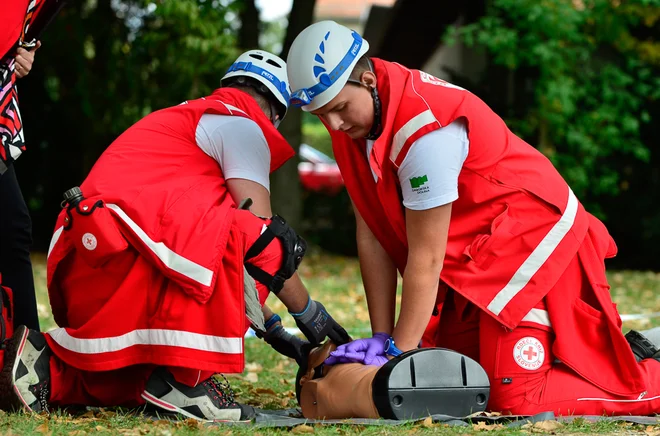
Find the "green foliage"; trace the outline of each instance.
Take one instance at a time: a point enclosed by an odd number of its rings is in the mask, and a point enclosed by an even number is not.
[[[466,45],[485,49],[493,63],[502,70],[513,86],[508,92],[514,97],[503,115],[512,130],[540,148],[554,163],[580,198],[617,195],[622,186],[620,158],[648,162],[650,155],[648,144],[643,144],[641,134],[643,125],[650,123],[649,105],[660,100],[660,44],[647,35],[660,24],[660,0],[491,0],[485,16],[475,23],[453,30],[448,37],[449,42],[460,38]]]

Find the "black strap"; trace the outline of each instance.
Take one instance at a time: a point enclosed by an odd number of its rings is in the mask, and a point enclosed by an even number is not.
[[[286,229],[286,222],[280,216],[276,215],[272,217],[271,222],[260,236],[248,250],[244,259],[246,261],[256,256],[264,250],[271,242],[276,237],[281,237]]]
[[[8,304],[8,294],[7,296],[4,289],[0,284],[0,291],[2,294],[2,298],[0,298],[0,350],[5,348],[6,333],[7,331],[6,326],[6,322],[10,321],[2,316],[3,306],[10,307],[10,304]],[[5,295],[7,298],[5,301]]]

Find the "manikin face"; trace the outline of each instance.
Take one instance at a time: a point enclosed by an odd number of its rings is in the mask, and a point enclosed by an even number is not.
[[[328,125],[332,130],[344,132],[353,139],[357,139],[365,137],[370,131],[374,120],[374,108],[373,99],[371,93],[371,88],[376,86],[376,77],[372,72],[368,71],[362,74],[361,80],[362,86],[352,82],[348,82],[343,88],[340,93],[324,106],[312,112]]]

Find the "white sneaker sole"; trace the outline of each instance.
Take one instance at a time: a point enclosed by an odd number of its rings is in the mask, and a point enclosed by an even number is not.
[[[153,405],[159,407],[168,411],[180,414],[189,418],[195,419],[203,422],[214,423],[227,423],[231,422],[246,423],[252,420],[210,420],[202,419],[172,404],[162,400],[156,397],[145,391],[140,395],[144,400]]]

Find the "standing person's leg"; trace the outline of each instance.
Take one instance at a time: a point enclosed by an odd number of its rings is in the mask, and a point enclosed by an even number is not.
[[[32,268],[30,257],[30,250],[32,242],[31,227],[31,221],[26,203],[21,192],[15,172],[13,164],[0,178],[0,272],[2,276],[2,283],[13,290],[14,298],[14,326],[24,325],[33,330],[40,330],[39,324]]]

